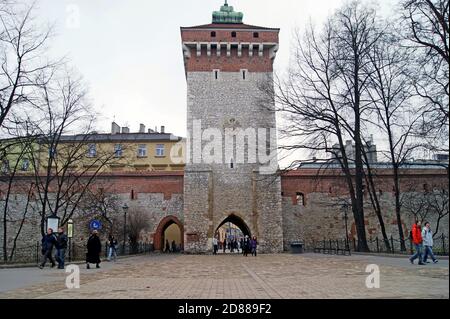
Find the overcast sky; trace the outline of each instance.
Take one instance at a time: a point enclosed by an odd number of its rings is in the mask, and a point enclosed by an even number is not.
[[[178,135],[185,136],[186,124],[186,87],[181,46],[180,27],[211,23],[212,11],[218,10],[224,0],[70,0],[38,0],[38,17],[44,22],[52,22],[55,26],[56,36],[52,41],[52,56],[68,55],[71,63],[84,77],[89,86],[92,99],[95,106],[102,114],[99,124],[99,131],[109,131],[111,122],[114,118],[120,126],[129,125],[132,131],[137,131],[140,123],[150,127],[165,125],[166,130]],[[230,0],[229,4],[234,6],[235,10],[244,12],[244,23],[263,26],[281,28],[280,39],[280,48],[276,61],[275,69],[281,73],[288,65],[292,30],[297,27],[304,27],[311,17],[315,22],[320,23],[344,1],[337,0]],[[387,4],[392,4],[392,0],[383,0]]]

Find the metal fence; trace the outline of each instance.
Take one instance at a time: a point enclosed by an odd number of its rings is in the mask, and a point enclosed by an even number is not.
[[[8,259],[7,264],[32,263],[38,264],[41,260],[42,256],[41,247],[41,242],[37,240],[34,244],[23,246],[17,246],[13,256],[8,255]],[[117,256],[144,254],[152,252],[154,249],[153,244],[146,242],[139,242],[133,245],[128,243],[123,248],[123,245],[119,245],[117,249]],[[76,243],[71,242],[66,251],[66,261],[80,261],[85,260],[87,251],[86,244]],[[106,258],[108,255],[109,248],[107,244],[103,244],[100,256]],[[6,264],[2,257],[0,264]],[[55,248],[53,253],[56,253]]]
[[[334,254],[351,254],[351,252],[356,252],[358,244],[357,239],[353,238],[348,241],[345,239],[324,239],[320,241],[315,241],[308,245],[306,250],[310,251]],[[375,237],[377,238],[371,238],[367,240],[370,252],[374,253],[395,254],[412,254],[414,251],[414,245],[412,242],[411,238],[404,239],[404,249],[402,249],[402,240],[391,236],[388,238],[389,246],[389,250],[383,238]],[[434,255],[449,256],[449,238],[443,234],[442,235],[435,237],[433,241],[433,251]]]

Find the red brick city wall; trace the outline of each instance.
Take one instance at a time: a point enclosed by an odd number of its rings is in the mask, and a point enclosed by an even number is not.
[[[344,177],[339,170],[324,170],[320,173],[315,169],[301,169],[303,170],[293,171],[282,174],[281,179],[281,185],[283,196],[292,198],[293,204],[296,204],[296,196],[298,192],[306,195],[313,193],[325,193],[332,197],[341,196],[348,194],[348,188]],[[416,169],[412,170],[401,170],[400,175],[400,187],[402,191],[420,191],[433,187],[448,187],[449,180],[446,169]],[[377,176],[374,180],[378,192],[393,193],[393,178],[390,170],[378,170]]]
[[[196,57],[196,48],[191,48],[191,58],[187,60],[186,68],[187,72],[208,72],[217,69],[223,72],[238,72],[242,69],[246,69],[250,72],[273,72],[273,61],[269,55],[269,49],[264,49],[262,57],[258,56],[258,51],[254,49],[254,53],[253,57],[249,57],[248,52],[248,48],[242,48],[242,57],[237,57],[237,48],[232,48],[230,57],[226,57],[226,50],[222,48],[221,57],[216,57],[216,49],[211,49],[211,56],[207,56],[206,52],[206,48],[202,48],[202,56]]]

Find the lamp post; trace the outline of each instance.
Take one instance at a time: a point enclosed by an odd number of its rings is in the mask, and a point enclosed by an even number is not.
[[[69,262],[73,261],[72,260],[72,246],[73,228],[74,224],[72,219],[69,219],[67,223],[67,234],[69,246]]]
[[[125,253],[126,237],[126,232],[127,214],[128,208],[129,208],[127,204],[125,203],[122,208],[124,212],[124,221],[123,236],[123,240],[122,255],[126,254]]]
[[[349,208],[347,203],[344,203],[343,206],[344,218],[343,216],[345,223],[346,241],[346,249],[350,248],[349,247],[348,229],[348,208]]]

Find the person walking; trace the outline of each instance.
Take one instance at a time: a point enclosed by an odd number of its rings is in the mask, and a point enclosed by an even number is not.
[[[226,251],[227,242],[226,238],[224,238],[223,243],[223,253],[227,252]]]
[[[219,241],[218,241],[216,236],[214,236],[213,239],[213,255],[217,255],[217,251],[219,250]]]
[[[423,262],[425,263],[429,263],[427,260],[429,255],[434,263],[437,263],[438,261],[435,257],[432,250],[433,244],[433,233],[431,229],[431,226],[429,222],[426,222],[424,227],[422,231],[422,235],[423,241],[424,251]]]
[[[86,268],[90,270],[90,263],[96,264],[96,268],[100,268],[99,264],[100,264],[101,260],[100,259],[101,248],[102,246],[97,230],[94,230],[88,240],[87,245],[86,264]]]
[[[250,249],[250,239],[248,235],[246,235],[244,241],[244,245],[243,254],[246,258],[248,255],[248,253]]]
[[[65,235],[64,230],[63,228],[59,228],[57,237],[56,238],[56,253],[55,258],[58,263],[58,269],[64,269],[65,261],[65,255],[67,247],[68,242],[68,238],[66,234]]]
[[[165,246],[165,251],[166,253],[170,253],[170,244],[168,240],[169,239],[166,239]]]
[[[41,248],[42,255],[41,262],[39,266],[40,269],[44,269],[47,259],[49,259],[51,263],[51,268],[55,267],[55,262],[52,255],[53,249],[53,248],[56,244],[57,239],[55,235],[52,228],[49,228],[46,235],[44,235],[41,241],[42,245],[42,250]]]
[[[218,247],[218,240],[215,236],[213,239],[213,255],[217,255]]]
[[[257,256],[257,246],[258,244],[256,236],[254,236],[251,241],[251,252],[252,256]]]
[[[110,261],[111,261],[112,258],[115,262],[117,258],[117,252],[118,242],[116,238],[112,235],[110,235],[107,242],[108,246],[108,256],[107,260]]]
[[[411,233],[412,241],[415,247],[416,251],[414,255],[410,257],[410,260],[411,264],[414,264],[414,260],[418,258],[419,260],[419,265],[426,265],[423,263],[422,256],[422,244],[423,242],[421,228],[421,221],[417,220],[416,221],[412,227]]]
[[[172,252],[175,253],[177,252],[177,248],[175,240],[173,240],[172,243]]]
[[[245,250],[244,243],[244,239],[242,238],[240,238],[240,249],[242,250],[242,254],[244,254],[244,248]]]

